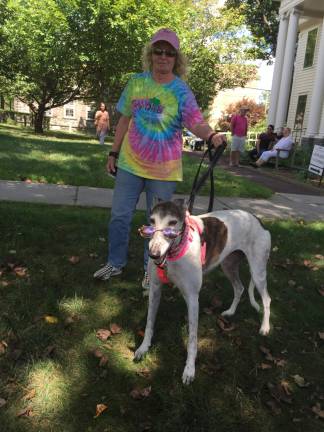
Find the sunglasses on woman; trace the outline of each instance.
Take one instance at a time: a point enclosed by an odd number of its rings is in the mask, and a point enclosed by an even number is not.
[[[164,236],[169,239],[175,239],[183,232],[172,227],[167,227],[163,229],[157,230],[154,226],[150,225],[148,226],[144,225],[138,230],[140,235],[145,238],[152,238],[155,232],[160,231],[161,231]]]
[[[163,54],[168,57],[176,57],[177,52],[174,50],[167,49],[153,48],[153,54],[154,54],[158,56],[162,56]]]

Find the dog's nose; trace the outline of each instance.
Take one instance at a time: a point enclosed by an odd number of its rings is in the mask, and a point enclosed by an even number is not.
[[[149,253],[149,257],[154,260],[160,258],[161,255],[159,254],[155,254]]]

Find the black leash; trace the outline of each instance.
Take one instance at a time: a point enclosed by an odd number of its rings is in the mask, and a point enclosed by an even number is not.
[[[207,212],[211,212],[213,210],[214,198],[214,176],[213,171],[216,164],[223,153],[226,147],[226,141],[215,149],[211,143],[212,135],[207,142],[207,149],[204,153],[202,157],[194,180],[189,199],[188,204],[188,210],[190,214],[192,211],[196,195],[206,181],[209,176],[210,180],[210,188],[209,203]],[[209,165],[207,170],[199,179],[199,174],[204,160],[207,155],[209,159]]]

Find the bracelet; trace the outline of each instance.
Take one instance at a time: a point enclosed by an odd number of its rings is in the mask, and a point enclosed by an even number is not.
[[[117,159],[119,155],[119,152],[115,151],[110,151],[108,155],[109,157],[111,156]]]

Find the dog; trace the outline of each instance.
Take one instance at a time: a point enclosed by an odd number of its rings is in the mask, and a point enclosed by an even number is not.
[[[267,264],[271,247],[271,240],[270,233],[264,229],[260,222],[254,215],[242,210],[233,210],[215,211],[208,214],[197,216],[190,216],[182,199],[165,202],[160,202],[154,206],[150,218],[151,225],[140,228],[140,234],[144,237],[150,238],[149,245],[149,253],[148,272],[150,281],[148,315],[143,342],[135,353],[135,360],[141,359],[148,350],[151,344],[155,320],[161,296],[161,285],[168,280],[179,288],[186,302],[188,310],[189,335],[187,347],[187,358],[182,377],[183,384],[190,384],[195,378],[195,363],[197,352],[197,337],[199,306],[199,294],[202,284],[203,274],[210,271],[220,264],[224,273],[230,281],[234,290],[234,298],[230,308],[223,312],[222,316],[230,316],[234,315],[244,289],[239,274],[239,266],[242,259],[246,256],[250,268],[251,278],[248,291],[251,304],[258,312],[260,308],[254,297],[254,287],[256,287],[261,297],[263,305],[263,317],[260,331],[260,335],[267,335],[270,330],[270,307],[271,299],[267,290]]]

